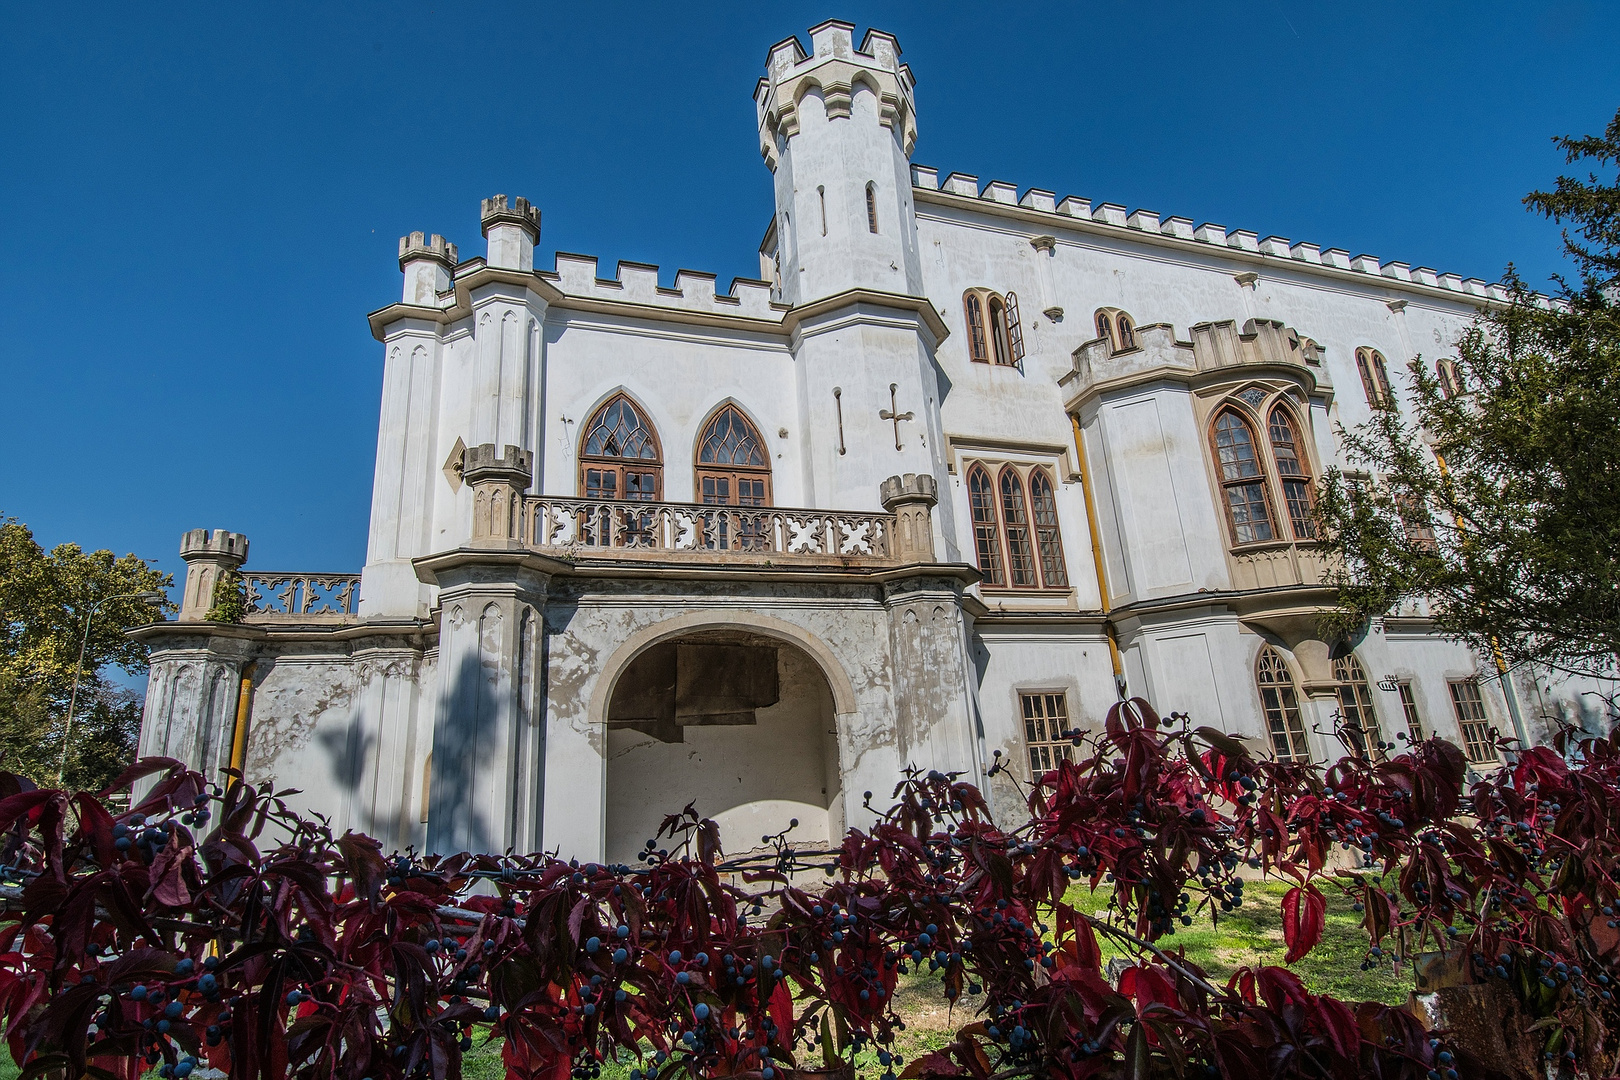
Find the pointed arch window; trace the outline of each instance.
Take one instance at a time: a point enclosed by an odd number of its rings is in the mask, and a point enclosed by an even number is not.
[[[627,395],[620,393],[610,399],[589,419],[582,437],[580,453],[580,489],[583,497],[595,499],[641,501],[658,501],[662,494],[662,454],[655,430]]]
[[[1099,308],[1093,317],[1098,338],[1107,342],[1111,354],[1128,351],[1137,348],[1134,322],[1128,314],[1116,308]]]
[[[969,291],[964,298],[964,303],[969,336],[970,357],[973,362],[986,363],[990,360],[983,302],[979,294]]]
[[[1309,760],[1309,750],[1296,687],[1292,675],[1280,653],[1273,646],[1267,645],[1262,648],[1256,664],[1256,683],[1267,724],[1274,754],[1279,761],[1304,762]]]
[[[865,189],[865,198],[868,224],[870,233],[877,234],[879,230],[875,182],[869,182]]]
[[[1007,550],[1008,583],[1013,587],[1032,588],[1037,586],[1037,579],[1033,556],[1029,519],[1023,483],[1016,470],[1009,465],[1001,470],[999,484]]]
[[[1030,496],[1036,546],[1043,582],[1049,588],[1066,588],[1069,584],[1064,563],[1054,489],[1046,469],[1037,467],[1030,472]]]
[[[1436,373],[1440,388],[1444,397],[1448,399],[1461,396],[1466,392],[1460,370],[1455,360],[1446,357],[1436,361]]]
[[[1021,368],[1026,353],[1016,294],[1009,292],[1004,295],[988,289],[976,288],[964,293],[964,301],[970,358],[974,362]]]
[[[1271,410],[1268,427],[1271,446],[1293,534],[1296,540],[1316,539],[1317,533],[1314,511],[1314,496],[1310,475],[1299,434],[1299,427],[1288,407],[1278,404]]]
[[[770,466],[764,444],[753,424],[734,405],[728,404],[717,411],[702,430],[697,446],[695,487],[700,502],[708,505],[771,506]]]
[[[1266,482],[1253,431],[1248,422],[1235,409],[1228,407],[1220,411],[1213,426],[1212,437],[1218,471],[1220,475],[1228,521],[1235,543],[1240,544],[1275,540],[1266,487]]]
[[[1333,661],[1333,675],[1336,682],[1342,735],[1349,748],[1358,757],[1382,756],[1382,738],[1365,670],[1353,654],[1348,654]]]
[[[1025,589],[1069,589],[1065,564],[1053,481],[1048,467],[1007,464],[998,467],[975,462],[968,467],[967,478],[978,562],[986,587]]]
[[[1355,357],[1366,400],[1373,409],[1393,408],[1394,400],[1384,357],[1375,349],[1363,347],[1355,350]]]
[[[1000,586],[1005,584],[1002,562],[1002,547],[996,505],[996,489],[988,471],[980,464],[969,469],[968,484],[977,560],[985,585]]]
[[[1136,348],[1134,323],[1128,315],[1122,312],[1116,318],[1118,334],[1118,351],[1126,351]]]

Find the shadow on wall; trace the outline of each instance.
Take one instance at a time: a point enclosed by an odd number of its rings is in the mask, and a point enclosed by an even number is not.
[[[501,852],[507,848],[506,837],[497,835],[493,824],[479,808],[478,770],[481,762],[490,768],[499,709],[496,678],[489,665],[480,663],[480,649],[464,649],[454,671],[445,673],[450,681],[446,689],[448,708],[437,714],[434,721],[426,848],[428,853]]]

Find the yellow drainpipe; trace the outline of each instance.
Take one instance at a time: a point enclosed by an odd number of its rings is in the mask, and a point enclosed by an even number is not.
[[[1125,683],[1123,667],[1113,624],[1107,617],[1111,609],[1111,591],[1107,581],[1100,532],[1091,484],[1089,467],[1081,427],[1077,416],[1071,413],[1071,422],[1074,435],[1096,577],[1098,582],[1102,609],[1105,616],[1104,628],[1117,690],[1123,699]]]
[[[240,773],[244,767],[248,726],[248,719],[252,695],[252,682],[257,663],[250,662],[242,668],[232,740],[229,764],[232,769]]]

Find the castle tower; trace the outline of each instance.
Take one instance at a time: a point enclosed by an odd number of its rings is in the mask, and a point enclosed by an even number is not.
[[[949,332],[924,292],[913,206],[909,157],[916,138],[913,80],[893,36],[870,29],[857,50],[850,23],[827,21],[810,30],[810,55],[791,37],[773,47],[755,94],[762,154],[773,175],[776,205],[774,259],[781,299],[794,307],[785,321],[792,330],[805,450],[805,485],[818,506],[875,509],[880,485],[889,476],[915,474],[947,486],[934,350]],[[929,524],[937,529],[935,550],[954,556],[950,507],[943,502]]]
[[[775,179],[777,251],[783,301],[800,304],[858,287],[904,294],[920,294],[922,285],[912,204],[909,156],[916,139],[912,76],[892,35],[870,29],[858,50],[853,45],[851,24],[829,20],[811,29],[812,55],[806,56],[797,38],[789,38],[770,49],[767,76],[759,81],[755,94],[762,154]]]

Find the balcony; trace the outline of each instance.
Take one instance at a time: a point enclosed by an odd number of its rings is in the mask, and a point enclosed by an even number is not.
[[[569,559],[704,562],[739,565],[865,568],[898,564],[894,514],[768,507],[738,507],[656,502],[623,502],[531,496],[523,498],[518,539],[537,552]]]
[[[302,624],[352,621],[358,614],[361,576],[356,574],[318,573],[271,573],[243,572],[243,580],[246,591],[246,623],[279,623]]]
[[[1248,591],[1294,587],[1317,587],[1331,583],[1335,565],[1329,553],[1315,546],[1279,542],[1270,544],[1247,546],[1231,552],[1232,587],[1239,591]]]

